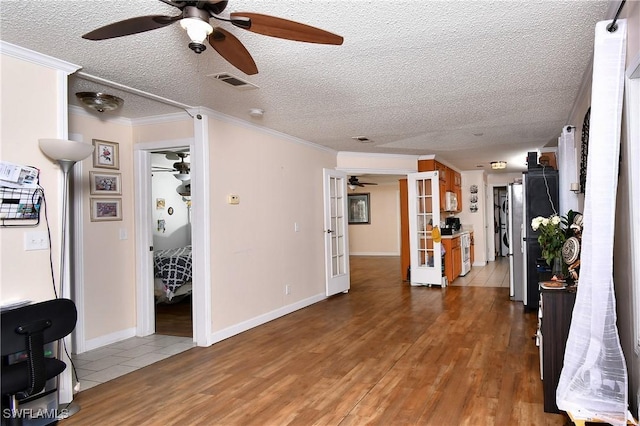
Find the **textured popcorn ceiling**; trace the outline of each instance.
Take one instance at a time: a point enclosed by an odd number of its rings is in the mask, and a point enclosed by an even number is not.
[[[81,35],[103,25],[136,16],[157,14],[176,15],[176,9],[157,0],[116,1],[70,0],[31,1],[2,0],[0,39],[82,66],[84,73],[190,106],[202,106],[340,151],[356,151],[399,154],[434,154],[462,170],[476,170],[494,160],[508,160],[508,171],[523,170],[526,153],[556,140],[561,130],[567,120],[592,54],[595,22],[611,17],[617,6],[601,1],[494,1],[264,0],[230,0],[225,12],[246,11],[263,13],[306,23],[344,36],[343,46],[305,44],[258,35],[212,19],[212,23],[233,32],[252,54],[260,73],[248,77],[223,60],[211,47],[198,56],[187,47],[189,40],[179,24],[131,36],[102,41],[82,40]],[[176,112],[180,109],[84,79],[74,77],[70,89],[70,103],[77,104],[74,93],[83,90],[98,90],[124,97],[125,105],[116,115],[137,118]],[[256,90],[239,91],[205,76],[227,71],[260,87]],[[251,118],[247,112],[253,107],[266,110],[261,119]],[[374,142],[362,144],[351,137],[365,136]]]

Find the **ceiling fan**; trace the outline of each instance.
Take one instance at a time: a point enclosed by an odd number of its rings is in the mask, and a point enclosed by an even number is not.
[[[377,183],[364,182],[360,182],[356,176],[350,176],[347,184],[349,188],[353,190],[357,187],[363,187],[366,185],[377,185]]]
[[[171,152],[159,152],[161,153],[165,153],[165,157],[170,160],[181,160],[174,163],[172,168],[160,166],[153,166],[151,171],[158,172],[178,172],[173,175],[180,181],[185,181],[190,179],[190,163],[184,161],[187,156],[189,156],[188,152]]]
[[[179,9],[182,13],[175,16],[155,15],[140,16],[116,22],[96,29],[83,35],[82,38],[90,40],[102,40],[135,34],[165,27],[178,21],[187,32],[191,40],[189,47],[198,54],[205,50],[204,40],[207,39],[209,44],[226,60],[247,75],[257,74],[258,70],[253,58],[244,46],[234,35],[220,27],[213,27],[210,23],[210,18],[230,23],[239,28],[260,34],[284,39],[311,43],[341,45],[343,41],[343,37],[312,26],[280,18],[262,14],[245,12],[231,12],[228,18],[218,15],[225,10],[228,1],[205,0],[197,1],[181,1],[159,0],[164,3]]]

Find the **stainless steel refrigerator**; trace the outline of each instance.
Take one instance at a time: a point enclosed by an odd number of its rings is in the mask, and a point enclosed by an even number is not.
[[[509,242],[508,246],[509,250],[508,254],[510,267],[510,298],[514,301],[523,301],[524,289],[524,275],[523,258],[524,254],[523,243],[524,232],[523,225],[523,193],[522,184],[518,183],[513,183],[508,185],[507,195],[509,232],[508,236]]]
[[[537,239],[538,235],[531,227],[531,220],[537,216],[548,217],[555,213],[562,215],[559,211],[559,181],[558,172],[547,167],[530,169],[523,173],[523,242],[523,267],[524,287],[523,302],[526,310],[538,310],[539,298],[539,287],[540,273],[537,264],[546,265],[541,257],[542,251]]]

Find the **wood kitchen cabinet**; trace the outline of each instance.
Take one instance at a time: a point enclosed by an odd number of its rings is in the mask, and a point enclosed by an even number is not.
[[[454,172],[454,187],[453,192],[456,194],[457,198],[457,208],[456,212],[461,212],[462,210],[463,201],[462,196],[462,187],[461,174],[458,172]]]
[[[445,266],[445,275],[449,283],[453,282],[460,274],[462,270],[462,261],[460,241],[460,237],[459,236],[445,237],[442,238],[442,243],[445,249],[445,254],[444,258]]]
[[[462,193],[461,174],[458,172],[433,159],[418,160],[418,172],[429,171],[439,171],[440,210],[444,212],[445,204],[446,191],[457,193],[458,207],[455,212],[462,212]]]

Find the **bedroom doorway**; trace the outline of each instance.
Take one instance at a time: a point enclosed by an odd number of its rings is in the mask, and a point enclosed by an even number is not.
[[[191,249],[192,243],[190,160],[190,147],[165,149],[151,152],[151,192],[152,222],[150,226],[153,238],[154,288],[154,310],[155,334],[172,336],[193,337],[193,315],[192,298],[193,282]]]

